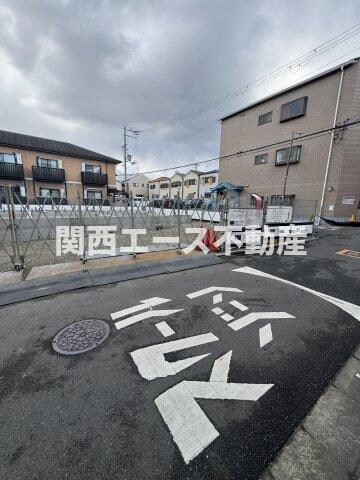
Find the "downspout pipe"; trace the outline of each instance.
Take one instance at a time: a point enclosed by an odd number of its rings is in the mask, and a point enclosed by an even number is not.
[[[343,81],[344,70],[344,66],[341,67],[341,72],[338,89],[337,98],[335,109],[333,122],[332,127],[333,129],[331,133],[330,143],[329,148],[326,167],[323,186],[320,204],[319,211],[319,221],[322,214],[323,207],[326,188],[329,172],[332,150],[333,146],[333,142],[335,131],[336,124],[341,93]]]

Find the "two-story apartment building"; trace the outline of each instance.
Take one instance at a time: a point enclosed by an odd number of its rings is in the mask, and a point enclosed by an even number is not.
[[[212,170],[207,172],[206,172],[199,175],[199,198],[204,199],[206,199],[211,198],[212,194],[211,193],[211,188],[214,188],[218,183],[218,177],[219,171],[217,170]]]
[[[116,185],[115,166],[121,161],[69,143],[0,130],[0,195],[4,200],[4,187],[11,184],[23,202],[37,198],[38,201],[51,196],[55,201],[59,201],[71,203],[75,202],[79,194],[81,199],[96,200],[101,201],[116,191]]]
[[[117,185],[118,190],[124,194],[127,193],[129,196],[132,195],[132,197],[148,197],[148,186],[149,180],[146,175],[138,174],[140,175],[132,175],[127,178],[126,183],[126,187],[124,179],[122,175],[118,175]]]
[[[348,217],[357,212],[360,199],[360,128],[356,127],[345,130],[311,136],[303,139],[296,139],[301,135],[330,128],[360,119],[360,68],[359,57],[238,110],[221,118],[221,136],[220,157],[243,152],[237,155],[221,159],[219,167],[219,182],[230,182],[244,187],[241,196],[249,197],[252,192],[262,196],[271,196],[275,201],[283,195],[284,182],[289,158],[289,169],[286,190],[286,195],[289,202],[297,199],[302,201],[317,200],[317,213],[326,216]],[[289,140],[293,134],[294,138],[291,153]]]
[[[199,176],[204,172],[202,172],[195,170],[191,170],[185,174],[184,177],[183,198],[186,199],[195,199],[199,198]]]
[[[159,182],[159,190],[160,194],[159,194],[161,199],[166,199],[170,198],[170,178],[166,177],[163,177]]]
[[[159,177],[148,181],[148,197],[151,201],[151,199],[164,198],[169,198],[170,190],[170,179],[167,177]]]
[[[174,199],[175,198],[183,198],[184,177],[184,175],[178,172],[176,172],[170,179],[170,198]]]

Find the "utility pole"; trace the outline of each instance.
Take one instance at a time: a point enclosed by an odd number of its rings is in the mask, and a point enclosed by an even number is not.
[[[136,138],[137,135],[139,135],[140,131],[124,126],[123,129],[123,142],[124,140],[123,148],[123,152],[124,174],[125,194],[128,194],[127,183],[127,164],[128,162],[133,163],[132,158],[132,156],[127,154],[127,138]],[[128,132],[134,134],[129,136]]]
[[[290,146],[287,153],[287,163],[286,172],[284,180],[283,193],[283,200],[285,200],[286,190],[287,181],[289,172],[289,168],[291,156],[291,152],[292,150],[295,132],[293,130],[290,143]]]

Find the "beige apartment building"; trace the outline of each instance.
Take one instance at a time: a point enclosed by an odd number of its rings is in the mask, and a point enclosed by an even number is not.
[[[81,199],[92,201],[103,201],[116,193],[116,185],[115,166],[121,161],[69,143],[0,130],[0,191],[1,201],[5,201],[5,185],[12,185],[19,198],[23,203],[37,199],[40,203],[44,199],[51,197],[56,203],[74,203],[79,195]]]
[[[213,170],[200,174],[199,177],[199,198],[203,199],[207,199],[211,198],[212,194],[212,188],[214,188],[218,183],[218,175],[219,171],[216,169],[217,170]]]
[[[184,174],[182,174],[178,172],[176,172],[170,179],[170,198],[174,199],[178,197],[182,199],[183,198],[184,178]]]
[[[127,182],[127,191],[129,195],[132,195],[132,197],[148,197],[148,186],[149,180],[145,175],[139,174],[141,175],[135,175],[128,179]]]
[[[148,197],[150,200],[160,198],[160,199],[165,198],[169,198],[170,192],[170,179],[167,177],[159,177],[148,181]]]
[[[327,217],[349,217],[358,212],[360,197],[360,127],[355,127],[297,140],[299,133],[303,135],[360,120],[360,68],[359,57],[300,83],[231,113],[221,118],[221,142],[220,153],[221,157],[239,152],[247,152],[239,155],[221,159],[219,167],[219,182],[229,182],[243,187],[240,198],[247,198],[253,193],[272,198],[274,203],[282,196],[287,164],[289,157],[289,168],[285,199],[290,203],[294,201],[299,203],[313,200],[317,200],[317,213]],[[292,132],[294,132],[294,139],[290,157],[288,155]],[[288,142],[275,145],[284,140]]]
[[[196,170],[191,170],[185,174],[184,177],[183,198],[186,199],[195,199],[199,198],[199,175],[203,173]]]

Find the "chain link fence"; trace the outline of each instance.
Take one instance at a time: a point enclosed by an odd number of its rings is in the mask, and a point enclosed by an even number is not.
[[[26,202],[11,186],[5,188],[5,196],[1,199],[0,212],[0,271],[28,268],[41,265],[80,260],[85,262],[88,257],[88,242],[87,227],[113,227],[115,236],[115,255],[124,254],[125,247],[130,247],[130,230],[138,229],[137,241],[138,247],[144,247],[149,251],[156,251],[166,249],[181,249],[191,244],[199,234],[195,231],[202,225],[206,228],[222,227],[232,223],[229,219],[234,211],[251,213],[257,209],[255,203],[247,200],[237,204],[235,209],[230,207],[224,200],[218,202],[214,201],[170,199],[141,200],[137,199],[126,199],[115,203],[107,199],[101,201],[78,198],[75,203],[69,204],[62,198],[45,197],[36,199],[33,203]],[[57,255],[56,242],[57,227],[84,227],[85,239],[81,254],[68,253]],[[310,222],[315,218],[316,202],[296,200],[293,204],[293,219],[302,222]],[[264,223],[267,205],[272,203],[268,199],[264,199],[264,205],[259,217]]]

